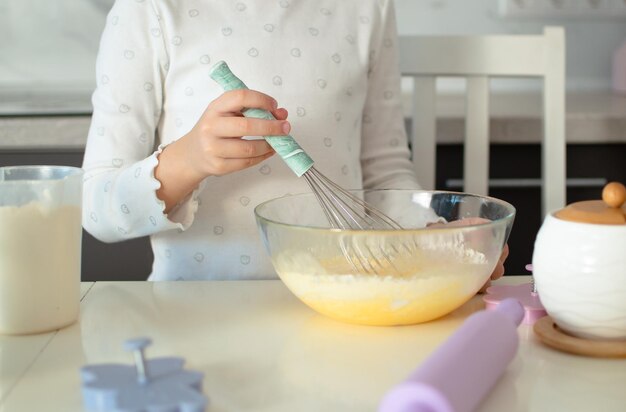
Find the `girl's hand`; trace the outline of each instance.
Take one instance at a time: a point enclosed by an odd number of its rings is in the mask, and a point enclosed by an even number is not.
[[[490,278],[480,290],[479,293],[484,293],[489,286],[491,285],[491,281],[498,279],[503,276],[505,271],[504,264],[509,254],[509,249],[508,244],[505,244],[498,262],[497,263],[495,268],[490,277]]]
[[[220,176],[239,171],[257,164],[272,156],[275,152],[265,140],[245,140],[242,136],[287,135],[291,128],[286,119],[288,115],[286,108],[278,108],[276,100],[265,94],[251,90],[234,90],[226,92],[211,102],[191,131],[176,141],[165,147],[159,156],[159,163],[155,170],[155,177],[161,182],[161,186],[157,191],[157,197],[165,202],[165,213],[167,213],[197,187],[202,180],[209,176]],[[264,109],[272,113],[276,120],[269,120],[243,117],[242,110],[248,108]]]
[[[491,285],[491,281],[498,279],[503,276],[505,271],[504,264],[509,254],[509,249],[508,244],[505,244],[502,250],[502,252],[496,265],[490,277],[490,278],[480,290],[479,293],[485,292],[487,288]],[[476,217],[472,218],[466,218],[446,223],[434,223],[427,226],[460,226],[471,225],[489,222],[489,220],[483,218]]]
[[[286,120],[288,114],[285,109],[277,107],[277,103],[271,96],[252,90],[235,90],[226,92],[210,103],[202,116],[191,131],[181,139],[186,145],[186,160],[195,173],[203,178],[209,176],[219,176],[242,170],[255,165],[272,156],[275,152],[265,140],[243,140],[243,136],[287,135],[291,129],[290,125]],[[267,110],[272,113],[277,120],[268,120],[243,117],[242,111],[246,108],[255,108]]]

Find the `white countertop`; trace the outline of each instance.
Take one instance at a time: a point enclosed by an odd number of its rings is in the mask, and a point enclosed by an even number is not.
[[[39,355],[54,338],[58,331],[21,336],[14,336],[0,335],[0,412],[8,411],[4,406],[4,401],[8,395],[14,388]],[[80,294],[82,300],[94,283],[92,282],[82,282]]]
[[[147,357],[180,356],[186,358],[186,368],[204,372],[204,392],[211,402],[208,411],[302,412],[313,411],[375,411],[383,394],[406,377],[471,314],[484,306],[479,295],[446,317],[425,324],[401,327],[368,327],[338,323],[315,313],[295,298],[280,281],[203,282],[100,282],[82,285],[86,293],[81,303],[81,315],[78,323],[54,333],[19,337],[0,337],[1,383],[0,412],[44,411],[82,411],[79,370],[82,365],[109,362],[132,363],[132,357],[121,347],[125,339],[148,335],[155,343],[146,351]],[[516,357],[478,410],[483,411],[546,411],[623,411],[626,404],[626,360],[588,358],[562,353],[541,345],[527,325],[519,328],[520,346]],[[526,283],[529,277],[507,277],[497,283]]]
[[[63,105],[58,98],[45,95],[33,103],[33,99],[20,100],[16,94],[13,102],[9,99],[0,100],[0,150],[44,149],[71,150],[83,150],[90,122],[91,107],[88,98],[71,94]],[[608,92],[572,92],[567,95],[566,139],[568,143],[626,143],[626,95],[619,95]],[[491,142],[496,143],[539,143],[542,134],[541,109],[541,98],[538,93],[520,92],[516,93],[497,93],[492,95],[490,106],[492,115],[491,128]],[[464,98],[457,94],[447,94],[438,97],[438,142],[443,144],[460,143],[463,135]],[[408,98],[404,105],[407,116],[410,109]],[[31,113],[27,117],[17,113]]]

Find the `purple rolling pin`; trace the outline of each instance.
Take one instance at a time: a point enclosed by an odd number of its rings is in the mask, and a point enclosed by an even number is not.
[[[524,316],[524,307],[516,299],[505,299],[494,310],[478,312],[468,317],[458,330],[445,342],[415,371],[403,382],[389,391],[383,399],[379,407],[379,412],[466,412],[473,411],[495,384],[515,355],[519,344],[518,339],[517,328]]]

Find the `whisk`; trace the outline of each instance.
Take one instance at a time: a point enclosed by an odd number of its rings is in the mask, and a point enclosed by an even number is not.
[[[298,177],[304,177],[320,205],[331,227],[343,230],[398,230],[402,228],[399,224],[379,210],[341,187],[316,169],[313,160],[298,144],[291,135],[285,136],[263,136],[266,140]],[[353,245],[349,246],[342,242],[340,246],[344,256],[358,273],[379,274],[385,268],[396,269],[391,256],[389,252],[381,248],[375,253],[369,245]],[[214,80],[226,91],[238,89],[247,89],[246,85],[237,77],[233,73],[225,62],[221,61],[213,66],[210,72],[210,77]],[[274,116],[266,110],[251,108],[243,111],[243,116],[263,119],[274,120]],[[398,248],[392,244],[390,252],[399,253]],[[401,247],[407,248],[405,244]]]

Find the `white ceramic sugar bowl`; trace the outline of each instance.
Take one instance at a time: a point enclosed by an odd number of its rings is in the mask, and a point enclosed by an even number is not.
[[[536,238],[532,260],[534,276],[540,298],[547,312],[561,329],[574,336],[589,339],[614,340],[626,340],[626,204],[626,188],[618,183],[610,183],[603,191],[603,201],[591,201],[575,203],[546,217]]]

